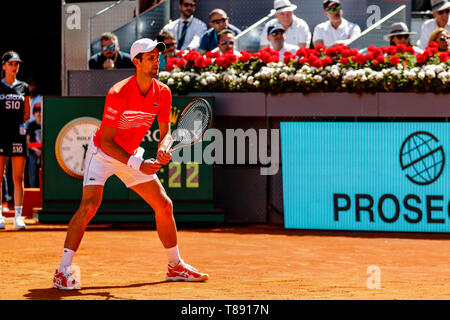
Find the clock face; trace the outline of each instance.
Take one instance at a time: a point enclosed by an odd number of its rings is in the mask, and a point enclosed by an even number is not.
[[[87,117],[81,117],[73,120],[65,125],[61,130],[58,135],[55,146],[55,152],[58,163],[65,172],[71,176],[79,179],[83,178],[85,164],[85,160],[88,147],[97,129],[100,125],[101,121],[95,118]]]

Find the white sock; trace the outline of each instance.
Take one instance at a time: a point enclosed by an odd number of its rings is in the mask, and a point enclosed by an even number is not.
[[[70,272],[71,271],[70,268],[71,267],[73,258],[75,254],[75,251],[72,250],[64,247],[63,252],[60,266],[58,269],[59,272],[64,271]]]
[[[23,208],[23,206],[16,206],[14,207],[15,209],[15,218],[20,217],[21,217]]]
[[[2,219],[3,218],[2,213],[3,209],[3,205],[0,203],[0,219]]]
[[[171,267],[175,267],[180,261],[181,260],[179,252],[178,245],[175,246],[171,248],[166,248],[167,258],[168,256],[168,262]]]

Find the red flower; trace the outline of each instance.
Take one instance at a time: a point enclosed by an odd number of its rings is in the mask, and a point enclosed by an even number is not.
[[[175,57],[171,57],[173,58],[169,58],[166,65],[166,71],[171,71],[176,67],[174,66],[178,66],[178,61],[181,60]]]
[[[301,64],[305,64],[307,62],[307,58],[306,57],[303,57],[299,58],[298,62]]]
[[[426,47],[423,53],[427,58],[427,59],[433,56],[434,54],[433,49],[432,51],[431,47]]]
[[[337,56],[338,52],[336,47],[331,47],[327,48],[325,53],[326,53],[327,56],[332,58],[333,57]]]
[[[423,64],[424,63],[428,60],[428,56],[424,53],[419,53],[416,55],[416,59],[419,64]]]
[[[391,65],[395,66],[400,62],[400,58],[396,55],[394,55],[390,57],[389,61]]]
[[[301,47],[297,50],[296,54],[299,58],[306,57],[309,55],[309,51],[311,50],[305,47]]]
[[[385,62],[385,56],[382,54],[380,54],[376,59],[380,64]]]
[[[295,60],[296,55],[291,52],[287,51],[284,54],[284,62],[286,65],[289,64],[290,61]]]
[[[448,51],[446,52],[441,52],[443,53],[439,54],[439,58],[441,62],[448,62],[446,61],[450,59],[450,52]]]
[[[351,50],[345,49],[341,51],[341,55],[343,58],[347,58],[351,56],[352,55],[350,51]]]
[[[328,57],[323,58],[321,61],[321,66],[324,66],[332,64],[333,62],[331,58],[327,56]]]
[[[188,62],[194,62],[198,59],[202,57],[202,56],[198,51],[194,50],[190,50],[184,57]]]
[[[245,62],[249,61],[253,56],[254,55],[246,51],[240,51],[241,55],[238,59],[239,61],[244,63]]]
[[[351,57],[352,61],[353,61],[361,65],[365,64],[367,60],[366,56],[364,54],[360,53],[357,54]]]
[[[221,54],[217,51],[214,52],[210,51],[208,52],[206,52],[205,55],[207,58],[213,59],[217,59],[220,55]]]
[[[392,45],[388,47],[385,52],[390,55],[395,55],[397,52],[397,47]]]
[[[407,50],[407,49],[406,45],[402,44],[398,44],[397,47],[397,52],[402,53],[406,52]]]
[[[307,61],[311,67],[312,66],[319,68],[322,66],[320,59],[317,55],[313,54],[311,54],[307,59]]]
[[[408,52],[412,54],[413,55],[415,55],[415,51],[413,47],[412,46],[408,46],[406,49],[406,52]]]
[[[181,50],[177,52],[176,55],[176,56],[180,57],[180,58],[184,56],[185,52],[182,50]]]
[[[350,62],[348,58],[346,57],[342,57],[340,61],[340,63],[344,65],[348,65]]]
[[[204,59],[203,56],[201,56],[195,60],[194,66],[198,68],[203,68]]]
[[[177,66],[180,68],[184,67],[187,63],[187,61],[183,58],[184,59],[179,59],[177,63]]]
[[[315,50],[317,54],[322,54],[320,53],[325,52],[326,48],[325,45],[324,45],[320,44],[322,45],[318,45],[314,48],[314,52]]]

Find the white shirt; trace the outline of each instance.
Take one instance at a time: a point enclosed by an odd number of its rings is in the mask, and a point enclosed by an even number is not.
[[[180,50],[193,49],[197,49],[200,44],[200,40],[202,36],[207,30],[207,25],[203,22],[192,15],[187,21],[189,22],[184,41],[182,46],[177,48]],[[177,43],[178,43],[182,33],[183,25],[183,19],[180,18],[171,22],[164,26],[162,30],[171,32],[175,35]]]
[[[325,22],[319,24],[315,27],[313,37],[313,43],[318,40],[323,40],[325,47],[328,47],[338,40],[346,40],[357,36],[362,32],[359,26],[342,18],[341,23],[337,29],[334,28],[329,20]]]
[[[421,30],[421,35],[419,40],[417,44],[421,49],[425,49],[425,48],[428,44],[431,33],[435,30],[439,28],[437,24],[435,19],[430,19],[423,23]],[[450,18],[445,27],[446,30],[450,32]]]
[[[284,61],[284,54],[287,50],[288,51],[294,54],[298,51],[299,47],[300,46],[290,44],[285,42],[283,47],[279,52],[280,58],[279,56],[279,61],[282,62]],[[276,50],[271,46],[273,45],[270,45],[271,49]]]
[[[291,25],[286,32],[285,42],[298,46],[300,42],[301,43],[306,43],[307,45],[310,40],[310,32],[308,24],[303,20],[293,15],[293,21]],[[268,27],[278,21],[277,19],[273,19],[266,23],[260,37],[260,46],[269,46],[270,44],[267,38],[267,33]]]

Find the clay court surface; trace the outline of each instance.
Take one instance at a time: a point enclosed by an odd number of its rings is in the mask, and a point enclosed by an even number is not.
[[[7,229],[0,231],[0,299],[9,300],[131,300],[211,300],[261,300],[396,299],[450,299],[450,253],[449,246],[450,236],[444,234],[370,233],[287,230],[280,226],[203,227],[194,229],[187,226],[179,226],[180,251],[186,262],[211,275],[208,283],[169,283],[164,281],[165,277],[166,256],[154,227],[138,228],[120,228],[108,226],[90,226],[75,257],[74,264],[80,267],[83,290],[68,292],[51,289],[51,282],[54,270],[59,264],[66,229],[66,225],[48,225],[32,224],[29,220],[28,231],[12,231],[12,222],[8,219]],[[372,265],[379,267],[380,289],[369,289],[366,284],[369,276],[366,269]]]

